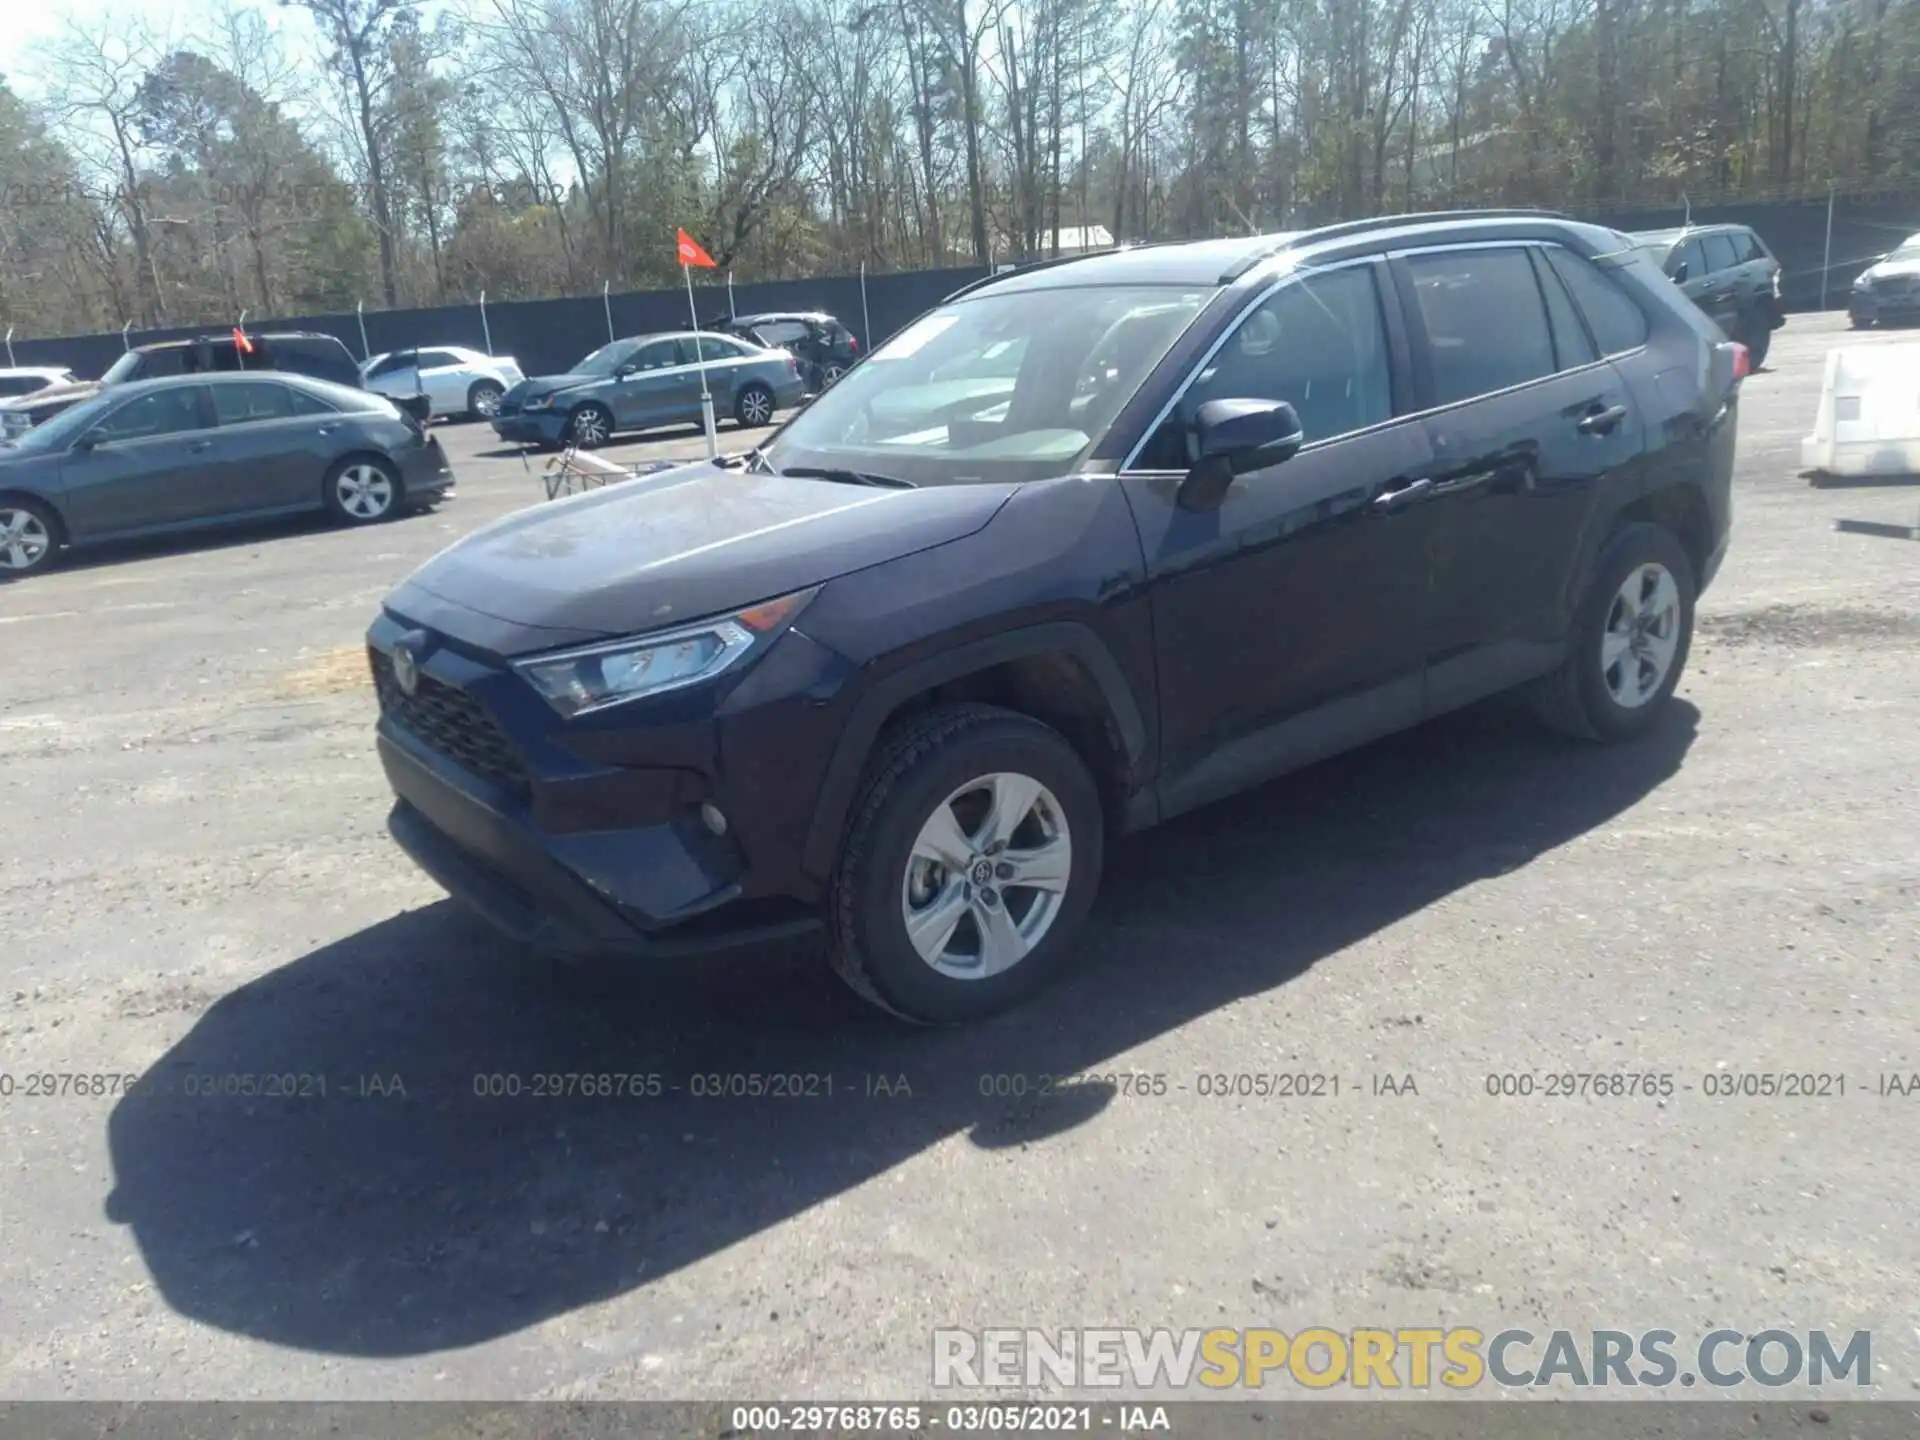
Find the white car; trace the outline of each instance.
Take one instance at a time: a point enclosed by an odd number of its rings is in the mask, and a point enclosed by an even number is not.
[[[76,377],[70,369],[59,367],[14,367],[0,369],[0,399],[9,399],[27,395],[52,386],[76,383]]]
[[[398,400],[425,393],[434,416],[468,416],[485,420],[494,416],[502,395],[525,378],[513,357],[497,357],[455,345],[388,352],[371,358],[361,366],[362,382],[367,389]]]

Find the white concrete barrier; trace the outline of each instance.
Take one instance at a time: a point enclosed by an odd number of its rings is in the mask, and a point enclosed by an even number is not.
[[[1828,353],[1814,431],[1802,444],[1802,469],[1837,476],[1920,474],[1920,342],[1840,347]]]

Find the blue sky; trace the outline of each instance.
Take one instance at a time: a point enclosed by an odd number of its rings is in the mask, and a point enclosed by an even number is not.
[[[35,47],[59,34],[70,15],[89,27],[140,23],[156,34],[178,40],[188,39],[203,23],[211,7],[196,0],[7,0],[5,21],[0,24],[0,69],[20,93],[31,96],[37,88],[33,81]],[[301,46],[311,43],[312,24],[304,12],[284,9],[272,0],[234,0],[235,5],[262,13],[276,30],[299,39]]]

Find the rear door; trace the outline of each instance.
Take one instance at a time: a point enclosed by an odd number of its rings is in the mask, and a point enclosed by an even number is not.
[[[207,473],[202,514],[208,517],[245,511],[316,505],[320,502],[325,471],[337,450],[342,418],[332,407],[296,388],[266,378],[212,386],[217,425],[215,463]]]
[[[1562,283],[1535,244],[1492,244],[1406,252],[1391,262],[1408,317],[1415,376],[1435,457],[1426,554],[1426,712],[1438,713],[1546,671],[1555,664],[1571,618],[1565,611],[1566,581],[1588,513],[1605,478],[1636,464],[1644,448],[1640,417],[1620,376],[1602,354]]]
[[[185,522],[196,518],[205,477],[213,464],[214,412],[207,384],[175,384],[132,397],[103,416],[80,437],[61,464],[69,517],[75,532],[89,537]]]

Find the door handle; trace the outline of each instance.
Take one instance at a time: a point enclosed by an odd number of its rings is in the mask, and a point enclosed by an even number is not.
[[[331,434],[339,428],[339,422],[327,422],[316,427],[316,433],[322,435]]]
[[[1399,488],[1386,491],[1372,498],[1368,508],[1377,513],[1390,514],[1405,508],[1435,489],[1432,479],[1423,478],[1408,482]]]
[[[197,453],[206,451],[212,448],[212,442],[207,439],[189,443],[186,448],[189,453]]]
[[[1577,424],[1577,429],[1583,434],[1591,436],[1610,434],[1628,414],[1626,405],[1616,404],[1589,411]]]

